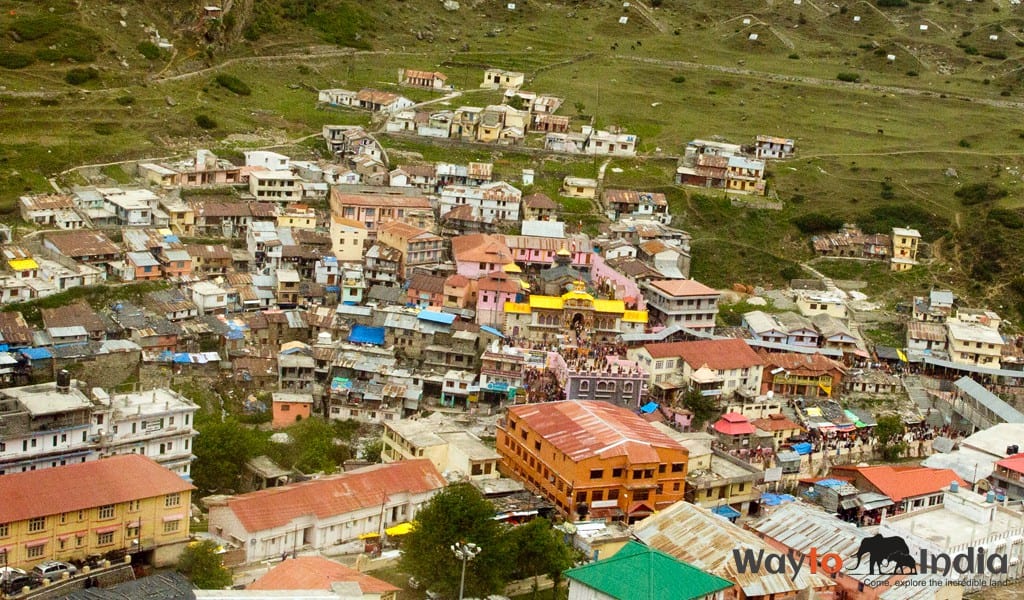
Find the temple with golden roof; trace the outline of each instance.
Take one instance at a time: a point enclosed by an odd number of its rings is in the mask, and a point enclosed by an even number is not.
[[[626,333],[643,333],[648,321],[648,311],[628,310],[622,300],[599,299],[588,293],[584,281],[578,280],[573,283],[573,289],[560,296],[532,295],[522,302],[504,302],[505,332],[515,338],[552,343],[559,341],[571,345],[584,345],[590,343],[606,343],[616,341],[619,335]]]

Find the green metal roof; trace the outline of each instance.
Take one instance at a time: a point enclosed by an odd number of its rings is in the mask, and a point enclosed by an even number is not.
[[[566,571],[566,576],[618,600],[696,600],[732,586],[732,582],[708,573],[664,553],[631,540],[612,557]]]

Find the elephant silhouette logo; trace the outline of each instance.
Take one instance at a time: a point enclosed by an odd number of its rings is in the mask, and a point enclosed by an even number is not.
[[[918,574],[916,562],[912,556],[905,553],[899,552],[886,557],[885,562],[893,564],[892,574]]]
[[[895,562],[896,568],[903,569],[914,566],[916,573],[916,567],[906,542],[902,537],[896,536],[887,537],[879,534],[863,539],[856,554],[857,564],[853,566],[851,570],[856,570],[860,565],[864,554],[870,555],[869,564],[869,574],[875,574],[876,567],[882,575],[882,562]]]

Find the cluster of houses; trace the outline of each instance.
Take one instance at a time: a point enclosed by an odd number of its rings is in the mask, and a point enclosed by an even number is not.
[[[676,171],[676,183],[690,186],[725,190],[732,192],[759,195],[765,195],[767,191],[765,178],[767,160],[791,158],[795,150],[794,140],[758,134],[752,146],[697,139],[688,143]]]
[[[838,233],[821,235],[812,237],[812,246],[815,253],[820,256],[833,257],[864,258],[884,261],[888,259],[892,271],[906,271],[916,265],[921,245],[921,233],[913,228],[893,228],[891,234],[867,234],[854,224],[845,224]]]

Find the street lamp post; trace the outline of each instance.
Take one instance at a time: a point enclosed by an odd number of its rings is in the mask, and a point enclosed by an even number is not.
[[[458,542],[450,547],[457,559],[462,560],[462,565],[459,594],[459,600],[463,600],[464,592],[465,578],[467,562],[473,559],[481,552],[482,548],[473,543]]]

